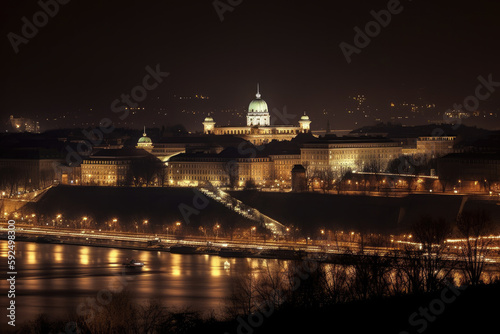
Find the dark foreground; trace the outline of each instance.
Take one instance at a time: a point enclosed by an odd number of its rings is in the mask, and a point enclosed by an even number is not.
[[[500,295],[500,284],[492,286],[469,287],[464,291],[452,302],[448,304],[442,301],[441,292],[420,296],[414,296],[394,297],[386,299],[335,305],[330,307],[304,310],[292,309],[277,311],[268,318],[263,317],[262,326],[251,327],[261,322],[258,316],[242,318],[237,323],[219,324],[193,331],[197,333],[294,333],[397,333],[401,334],[412,333],[492,333],[497,331],[498,325],[497,319],[500,309],[498,302]],[[449,297],[447,293],[445,298]]]
[[[165,322],[150,333],[242,333],[246,334],[255,333],[382,333],[493,333],[497,331],[497,319],[500,309],[498,301],[500,297],[500,283],[460,289],[451,288],[433,293],[420,295],[412,295],[341,304],[325,307],[315,307],[303,309],[284,307],[279,310],[260,308],[261,312],[227,321],[222,321],[198,318],[195,314],[187,312],[166,317]],[[18,333],[45,333],[63,331],[64,322],[54,323],[40,317],[38,320],[19,329]],[[106,323],[114,323],[117,327],[111,326],[101,333],[128,333],[135,324],[130,322],[134,317],[125,317],[119,322],[111,321]],[[90,333],[87,328],[82,328],[82,333]],[[153,314],[149,309],[146,314]]]

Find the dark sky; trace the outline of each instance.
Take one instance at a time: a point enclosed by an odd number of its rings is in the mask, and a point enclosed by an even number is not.
[[[160,64],[160,69],[171,73],[158,88],[149,93],[143,105],[160,108],[162,101],[174,95],[206,94],[211,97],[211,108],[245,108],[254,95],[256,82],[260,82],[263,96],[271,107],[282,108],[285,104],[290,112],[301,113],[306,110],[312,115],[319,114],[323,109],[340,110],[347,95],[362,93],[374,104],[382,104],[392,99],[411,99],[423,94],[444,109],[474,93],[478,76],[491,74],[500,82],[500,19],[500,3],[496,1],[401,1],[402,12],[392,16],[391,21],[348,65],[338,45],[343,41],[353,44],[355,26],[362,28],[374,18],[369,13],[387,8],[388,1],[298,1],[244,0],[231,11],[225,12],[222,23],[211,1],[72,1],[59,7],[59,12],[15,53],[7,37],[9,31],[21,35],[23,15],[33,22],[33,15],[41,8],[36,1],[6,0],[2,12],[2,80],[4,84],[0,101],[0,116],[3,122],[11,114],[27,116],[79,111],[91,108],[99,111],[95,119],[111,114],[110,105],[113,100],[142,82],[146,66]],[[488,108],[499,110],[500,89],[488,102]]]

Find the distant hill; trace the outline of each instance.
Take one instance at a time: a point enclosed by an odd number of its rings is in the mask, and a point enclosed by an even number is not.
[[[477,139],[486,137],[490,135],[492,131],[466,125],[462,124],[458,126],[455,126],[451,124],[430,124],[414,126],[404,126],[400,124],[384,123],[380,123],[372,126],[365,126],[354,130],[349,134],[362,135],[385,134],[390,138],[416,138],[422,136],[457,136],[459,140],[464,139]]]

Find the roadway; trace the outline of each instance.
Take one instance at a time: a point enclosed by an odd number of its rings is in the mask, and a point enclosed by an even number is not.
[[[358,254],[361,249],[359,243],[353,242],[330,242],[325,240],[317,241],[313,244],[302,242],[283,241],[240,240],[232,240],[224,238],[209,238],[195,236],[183,237],[161,234],[154,234],[91,230],[79,230],[66,228],[40,227],[16,223],[16,237],[32,237],[50,237],[55,238],[54,242],[62,242],[68,244],[72,244],[107,247],[168,251],[170,246],[181,244],[187,246],[217,248],[237,248],[253,250],[257,254],[263,250],[281,250],[285,249],[303,251],[313,258],[320,258],[325,254],[335,255]],[[402,243],[409,243],[395,240],[394,247],[381,247],[363,246],[363,255],[371,255],[398,254],[402,248]],[[500,264],[499,247],[492,247],[494,251],[492,255],[488,256],[487,262],[491,264]],[[454,252],[447,252],[444,256],[445,260],[460,261],[459,257]],[[147,244],[152,241],[158,242],[163,248],[153,248]],[[461,240],[455,239],[449,239],[450,248]],[[7,228],[2,226],[0,230],[0,234],[7,234]],[[500,239],[500,236],[493,236],[488,238]],[[411,243],[415,246],[419,244]]]

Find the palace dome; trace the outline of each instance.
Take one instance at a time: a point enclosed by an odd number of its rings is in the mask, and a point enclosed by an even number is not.
[[[138,141],[138,143],[152,143],[152,141],[148,136],[147,138],[146,134],[143,134],[143,138],[142,136]]]
[[[258,98],[251,101],[248,108],[248,111],[254,113],[266,113],[268,112],[268,108],[267,103],[263,100],[259,98]]]
[[[144,147],[146,146],[150,147],[152,144],[152,140],[146,135],[145,126],[144,129],[143,135],[138,141],[138,146]]]
[[[261,100],[261,95],[259,91],[259,89],[257,89],[257,91],[256,98],[250,102],[248,109],[249,114],[250,113],[267,113],[268,111],[268,107],[266,102],[262,99]]]

